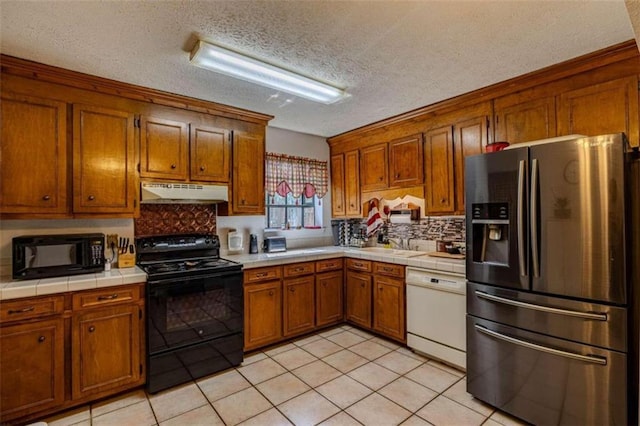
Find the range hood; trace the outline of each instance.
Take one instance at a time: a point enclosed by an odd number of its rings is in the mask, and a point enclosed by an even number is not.
[[[181,183],[173,183],[141,182],[141,203],[172,204],[213,204],[228,201],[228,187],[225,185],[212,185]]]

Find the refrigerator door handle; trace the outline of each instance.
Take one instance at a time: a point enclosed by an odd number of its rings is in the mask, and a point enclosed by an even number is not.
[[[475,327],[477,331],[498,339],[520,346],[539,351],[584,362],[592,363],[602,365],[607,365],[607,359],[599,356],[589,355],[583,355],[571,352],[564,351],[548,347],[518,339],[490,330],[482,326],[476,324]]]
[[[533,276],[538,277],[540,276],[538,244],[538,193],[538,160],[533,158],[531,168],[532,168],[531,175],[531,192],[530,197],[531,215],[531,245],[533,269]]]
[[[527,272],[525,260],[524,241],[524,224],[525,222],[523,218],[524,208],[525,186],[526,160],[520,160],[518,170],[518,183],[517,206],[517,236],[518,254],[520,274],[522,276],[526,276]]]
[[[475,295],[480,298],[496,302],[518,307],[544,312],[568,316],[591,320],[604,321],[608,321],[608,315],[604,313],[594,313],[577,311],[546,306],[523,302],[490,294],[485,292],[476,290]]]

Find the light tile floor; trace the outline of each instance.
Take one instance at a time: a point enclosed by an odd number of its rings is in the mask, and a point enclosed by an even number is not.
[[[519,425],[523,423],[475,399],[465,391],[464,373],[448,366],[421,356],[394,343],[349,326],[340,326],[247,356],[241,366],[153,395],[137,390],[111,399],[73,410],[45,420],[51,425],[136,425],[274,425],[447,425]]]

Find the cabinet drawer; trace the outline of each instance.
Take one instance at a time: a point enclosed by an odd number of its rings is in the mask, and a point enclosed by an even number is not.
[[[320,273],[321,272],[336,270],[340,270],[343,266],[343,262],[342,258],[336,258],[332,259],[328,259],[322,260],[316,262],[316,272]]]
[[[361,271],[370,272],[372,271],[372,263],[371,261],[356,259],[347,259],[347,268],[349,269]]]
[[[305,262],[303,263],[298,263],[286,265],[283,266],[283,277],[292,277],[311,274],[315,273],[315,266],[314,262]]]
[[[62,313],[64,309],[64,296],[54,296],[41,298],[23,299],[13,301],[3,302],[0,308],[0,322],[7,322],[34,318]]]
[[[375,262],[373,266],[373,270],[375,274],[384,275],[402,278],[405,276],[405,267],[402,265]]]
[[[266,281],[271,280],[280,279],[282,275],[282,267],[266,267],[264,268],[260,268],[245,270],[244,275],[244,283],[250,283]]]
[[[96,291],[90,291],[75,293],[73,296],[73,310],[82,309],[110,305],[134,302],[140,299],[139,287],[114,287],[112,288],[107,288]]]

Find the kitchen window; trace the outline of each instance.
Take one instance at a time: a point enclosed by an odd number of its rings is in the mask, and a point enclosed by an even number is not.
[[[317,228],[322,226],[322,209],[316,194],[309,198],[304,195],[295,199],[290,192],[286,196],[282,196],[276,193],[274,196],[266,195],[267,223],[268,228],[290,229],[311,228]]]
[[[265,171],[266,182],[265,201],[267,217],[267,228],[287,229],[318,228],[322,227],[322,198],[327,192],[328,181],[327,162],[307,158],[290,156],[282,154],[267,153]]]

